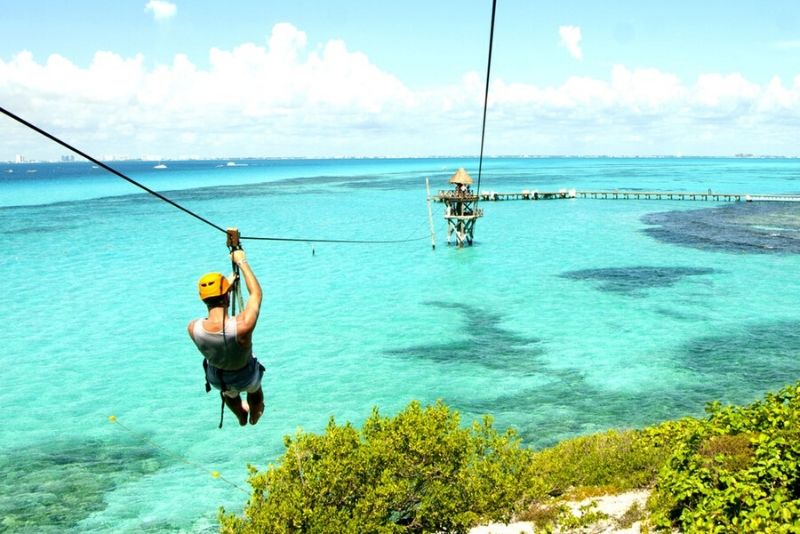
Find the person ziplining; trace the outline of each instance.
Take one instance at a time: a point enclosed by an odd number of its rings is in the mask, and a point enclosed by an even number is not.
[[[217,272],[211,272],[203,275],[198,282],[199,295],[209,311],[207,317],[193,320],[188,324],[188,334],[204,357],[203,365],[205,370],[207,392],[213,387],[220,391],[223,404],[220,423],[221,428],[225,405],[235,414],[241,426],[254,425],[258,422],[264,411],[264,401],[261,381],[265,370],[252,353],[252,337],[259,316],[262,299],[261,287],[246,258],[245,252],[238,244],[238,230],[228,230],[229,238],[234,231],[236,240],[231,252],[231,258],[235,271],[230,279]],[[243,275],[248,293],[247,302],[237,315],[234,301],[233,316],[228,313],[232,295],[238,288],[238,271]],[[240,393],[247,393],[247,401],[243,402]]]

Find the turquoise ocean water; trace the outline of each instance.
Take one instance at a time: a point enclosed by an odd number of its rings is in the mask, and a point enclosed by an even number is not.
[[[249,260],[264,287],[265,301],[255,339],[255,351],[265,365],[266,414],[256,427],[239,428],[232,417],[218,430],[219,396],[204,393],[201,360],[186,333],[186,322],[205,313],[196,296],[195,281],[206,270],[229,271],[223,234],[87,163],[0,165],[0,276],[8,290],[1,397],[4,416],[0,446],[0,532],[212,532],[218,507],[240,512],[248,496],[210,471],[247,490],[247,463],[262,469],[282,453],[282,437],[298,429],[321,431],[331,416],[360,425],[374,405],[391,415],[413,399],[446,401],[468,420],[491,412],[500,428],[515,426],[528,444],[539,448],[568,437],[615,427],[634,427],[701,412],[707,401],[747,402],[800,377],[800,205],[584,200],[481,203],[487,215],[478,222],[474,248],[447,248],[441,205],[433,205],[438,247],[430,250],[424,177],[438,190],[461,165],[478,178],[475,159],[248,160],[247,166],[227,167],[224,161],[167,162],[166,170],[154,170],[151,163],[119,163],[117,168],[221,226],[238,226],[244,235],[330,239],[422,239],[395,245],[316,244],[267,242],[246,242]],[[485,161],[481,190],[633,189],[773,193],[800,193],[800,159],[528,159],[498,158]],[[126,428],[108,422],[114,414]]]

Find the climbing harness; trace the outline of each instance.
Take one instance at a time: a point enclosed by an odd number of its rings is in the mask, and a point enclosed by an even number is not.
[[[237,313],[237,303],[239,311],[244,310],[243,300],[241,292],[239,265],[232,260],[233,279],[230,287],[227,292],[231,308],[231,315],[234,321]],[[229,389],[224,378],[225,370],[217,368],[218,370],[217,376],[220,383],[220,389],[219,393],[221,402],[220,417],[218,428],[222,428],[224,423],[225,403],[225,392]],[[237,250],[243,250],[240,243],[240,234],[237,228],[228,228],[226,231],[226,245],[231,254]],[[212,389],[208,379],[208,373],[210,364],[207,358],[203,358],[203,367],[206,393],[209,393]],[[226,312],[222,319],[222,338],[227,352],[227,345],[228,341],[225,328]],[[224,287],[220,281],[220,291]],[[233,343],[237,342],[234,338]]]
[[[220,391],[221,407],[220,418],[218,426],[220,429],[223,427],[225,406],[224,392],[228,389],[223,377],[224,372],[219,375],[220,384],[221,388]],[[208,380],[208,369],[210,364],[205,357],[203,360],[203,366],[205,382],[205,389],[206,393],[210,392],[212,388]],[[223,332],[223,338],[224,336],[224,330]]]
[[[237,305],[238,303],[239,311],[243,310],[243,302],[240,283],[240,267],[231,257],[232,270],[234,275],[233,284],[231,291],[231,297],[232,315],[236,316]],[[226,244],[232,256],[234,251],[243,250],[240,243],[241,236],[237,228],[229,228],[225,231],[227,235]]]
[[[235,321],[238,303],[239,310],[243,309],[240,281],[239,265],[231,259],[233,274],[232,288],[229,291],[229,296],[231,308],[231,314]],[[240,234],[237,228],[228,228],[226,231],[226,244],[231,254],[236,250],[242,250],[240,243]],[[225,392],[229,389],[224,379],[225,370],[220,370],[218,376],[220,383],[220,395],[221,403],[220,420],[218,428],[222,428],[224,419],[225,405]],[[210,385],[208,381],[208,360],[204,358],[204,371],[206,379],[206,392],[210,392]],[[225,344],[227,351],[227,339],[225,329],[225,315],[223,315],[222,328],[223,343]]]
[[[222,318],[222,329],[221,333],[223,344],[227,354],[229,342],[236,343],[236,339],[229,341],[226,329],[226,318],[236,320],[238,306],[238,312],[245,310],[241,290],[240,266],[232,259],[233,276],[230,286],[226,286],[221,278],[219,282],[219,295],[227,294],[231,310],[230,318],[226,312]],[[207,358],[203,358],[203,366],[206,394],[212,390],[208,377],[210,367],[214,367],[216,378],[219,382],[221,403],[219,428],[223,427],[226,400],[225,393],[229,388],[225,380],[225,374],[229,372],[234,373],[253,365],[252,354],[241,368],[232,370],[223,369],[212,365]],[[227,228],[226,233],[226,245],[231,255],[238,250],[243,250],[240,241],[240,234],[237,228]],[[259,366],[253,370],[263,375],[265,369],[260,362],[256,362]],[[212,273],[201,278],[201,284],[206,277],[223,276],[220,274]],[[217,293],[211,295],[216,297]]]

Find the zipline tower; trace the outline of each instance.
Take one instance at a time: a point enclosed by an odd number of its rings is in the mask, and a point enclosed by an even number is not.
[[[473,243],[474,227],[476,220],[483,215],[483,211],[477,208],[478,195],[473,192],[470,187],[474,182],[465,169],[461,168],[450,178],[449,183],[455,185],[453,190],[439,192],[439,200],[445,204],[445,211],[444,216],[447,222],[447,241],[450,246],[451,236],[455,233],[456,245],[460,248]]]

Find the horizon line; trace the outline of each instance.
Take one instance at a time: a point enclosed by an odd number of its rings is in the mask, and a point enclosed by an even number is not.
[[[202,157],[190,156],[165,158],[150,156],[133,157],[123,156],[108,156],[96,159],[106,162],[158,162],[169,161],[173,162],[190,161],[224,161],[245,160],[268,161],[295,160],[366,160],[427,159],[479,159],[479,155],[460,154],[462,155],[440,155],[410,156],[396,155],[346,156],[248,156]],[[693,158],[744,159],[799,159],[800,155],[736,153],[738,154],[693,154],[689,155],[679,154],[650,154],[644,155],[630,154],[626,155],[596,154],[581,155],[577,154],[520,154],[484,155],[483,159],[689,159]],[[42,163],[61,163],[70,164],[91,162],[75,155],[73,159],[59,159],[65,156],[61,156],[57,159],[6,160],[2,163],[13,165],[18,165]]]

